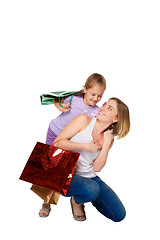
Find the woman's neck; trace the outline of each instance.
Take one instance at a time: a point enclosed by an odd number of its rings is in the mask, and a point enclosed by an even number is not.
[[[110,125],[108,124],[107,124],[103,122],[102,122],[97,119],[92,133],[93,140],[97,141],[101,141],[103,140],[103,136],[104,130]]]
[[[96,121],[95,128],[98,134],[100,134],[104,133],[104,130],[111,125],[108,123],[103,122],[97,119]]]

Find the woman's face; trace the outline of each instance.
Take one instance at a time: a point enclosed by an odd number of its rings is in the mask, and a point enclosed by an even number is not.
[[[107,123],[112,124],[113,122],[117,122],[118,120],[117,114],[118,115],[117,105],[116,101],[112,100],[108,100],[108,101],[104,103],[102,107],[99,108],[99,113],[98,111],[97,119],[101,120]]]

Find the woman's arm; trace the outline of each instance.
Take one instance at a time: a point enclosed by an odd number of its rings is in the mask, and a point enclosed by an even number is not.
[[[54,141],[56,144],[53,146],[60,148],[64,150],[77,150],[75,151],[83,150],[91,152],[97,152],[100,147],[95,145],[93,141],[89,143],[78,143],[70,141],[69,139],[76,135],[79,132],[83,131],[89,124],[92,118],[85,114],[80,114],[69,123],[61,132]],[[57,141],[59,142],[56,143],[56,141]]]
[[[94,170],[96,172],[102,171],[100,170],[105,166],[107,159],[108,154],[110,149],[113,144],[114,140],[114,135],[110,132],[112,131],[108,131],[104,133],[104,142],[101,150],[98,156],[95,160],[93,164]]]

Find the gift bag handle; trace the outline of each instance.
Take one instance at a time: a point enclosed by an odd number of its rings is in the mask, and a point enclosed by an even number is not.
[[[55,145],[55,144],[61,140],[62,139],[58,139],[56,142],[49,146],[49,148],[50,148]]]
[[[74,94],[72,95],[71,96],[71,97],[69,101],[70,104],[75,94]],[[59,106],[62,107],[63,107],[62,103],[61,105],[60,96],[59,99]]]
[[[48,156],[51,162],[52,160],[53,154],[55,156],[62,152],[63,154],[64,150],[60,149],[55,147],[54,145],[62,139],[58,139],[57,141],[50,146],[49,147]],[[57,158],[58,162],[56,161],[54,165],[57,166],[59,161]],[[53,153],[52,148],[53,149],[54,151]],[[53,148],[54,147],[54,149]]]

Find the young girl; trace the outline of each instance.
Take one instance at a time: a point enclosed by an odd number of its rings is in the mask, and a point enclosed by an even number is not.
[[[67,97],[63,100],[62,107],[59,106],[59,102],[54,102],[55,106],[62,112],[57,118],[52,120],[50,123],[47,134],[46,143],[46,144],[51,145],[52,145],[55,139],[60,133],[65,126],[73,119],[77,116],[82,113],[86,113],[87,115],[91,117],[95,117],[98,113],[99,108],[96,104],[100,101],[104,92],[106,88],[106,82],[105,78],[101,75],[97,73],[93,73],[95,74],[90,75],[87,80],[83,89],[82,94],[73,97],[71,103],[69,103],[70,97]],[[39,216],[42,217],[46,217],[48,216],[51,209],[50,208],[50,204],[44,202],[42,206],[42,208],[39,212]]]
[[[98,211],[106,217],[116,222],[123,220],[125,216],[125,209],[121,201],[113,190],[97,176],[96,172],[100,172],[106,163],[108,154],[110,149],[113,144],[115,134],[120,139],[128,134],[130,127],[129,108],[122,101],[116,98],[111,98],[100,108],[96,118],[91,118],[85,114],[81,114],[71,121],[58,136],[55,141],[55,146],[64,150],[79,152],[80,156],[76,167],[75,172],[68,190],[66,197],[71,197],[71,203],[73,216],[75,220],[82,221],[86,220],[86,216],[84,210],[84,203],[91,202]],[[106,131],[107,128],[114,123],[114,129]]]

